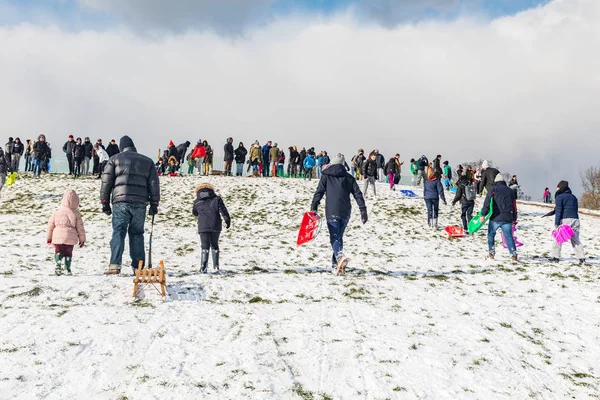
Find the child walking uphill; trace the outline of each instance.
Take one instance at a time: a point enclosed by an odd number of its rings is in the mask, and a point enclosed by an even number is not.
[[[67,275],[72,275],[71,267],[72,261],[72,256],[74,245],[79,244],[80,248],[84,246],[86,240],[86,236],[82,220],[80,214],[76,211],[79,205],[79,198],[74,190],[65,190],[61,205],[52,215],[49,221],[47,235],[47,244],[53,244],[55,248],[55,260],[56,266],[55,271],[56,275],[61,275],[62,271],[62,261],[64,258],[64,265]]]
[[[213,185],[206,183],[200,185],[195,189],[196,197],[193,208],[193,215],[198,217],[198,230],[201,246],[201,273],[207,273],[207,269],[209,254],[209,250],[212,248],[213,267],[215,271],[219,271],[219,237],[222,230],[222,216],[225,221],[226,228],[229,229],[231,221],[228,211],[221,197],[216,196]]]
[[[441,198],[445,206],[447,204],[444,193],[444,189],[440,180],[440,174],[431,167],[428,171],[428,178],[424,185],[424,198],[426,203],[428,216],[428,226],[431,228],[438,229],[439,198]]]

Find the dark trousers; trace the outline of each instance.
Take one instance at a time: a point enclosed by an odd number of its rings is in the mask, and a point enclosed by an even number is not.
[[[439,198],[434,198],[436,199],[425,199],[426,204],[428,213],[428,221],[432,219],[438,218],[439,206]]]
[[[93,169],[92,173],[94,174],[98,174],[99,172],[99,156],[94,156],[93,159]]]
[[[69,173],[71,176],[74,172],[74,162],[72,154],[67,154],[67,157],[69,169]]]
[[[269,175],[269,165],[270,165],[269,161],[263,161],[263,169],[262,171],[263,177],[268,177]]]
[[[107,161],[103,161],[98,167],[98,177],[102,177],[101,176],[107,163]]]
[[[83,158],[75,158],[73,161],[74,165],[74,169],[73,172],[75,176],[79,176],[82,174],[83,170]]]
[[[55,254],[59,254],[64,257],[72,257],[73,250],[74,246],[72,245],[58,244],[54,244],[55,250]]]
[[[332,265],[337,267],[337,263],[342,256],[343,258],[343,237],[344,233],[350,219],[340,220],[342,219],[327,219],[327,226],[329,231],[330,239],[330,243],[332,247],[333,252],[332,259]]]
[[[463,227],[466,231],[468,228],[468,222],[472,219],[472,215],[474,207],[474,202],[472,203],[466,204],[462,204],[461,209],[461,218],[463,225]]]
[[[208,250],[211,248],[214,250],[219,250],[219,245],[218,241],[219,241],[220,232],[203,232],[199,233],[201,245],[201,250]]]
[[[112,223],[113,233],[110,243],[111,253],[110,264],[121,265],[124,246],[125,236],[129,234],[129,246],[132,263],[131,266],[137,268],[139,261],[145,262],[144,241],[144,226],[146,214],[146,205],[133,203],[113,203]]]

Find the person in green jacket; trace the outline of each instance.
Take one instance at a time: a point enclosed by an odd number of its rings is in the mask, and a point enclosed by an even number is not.
[[[443,164],[443,169],[444,183],[446,190],[449,190],[452,185],[452,169],[447,160]]]
[[[415,186],[417,181],[417,173],[418,175],[417,168],[418,168],[417,161],[413,158],[411,158],[410,163],[410,169],[412,176],[412,185]]]

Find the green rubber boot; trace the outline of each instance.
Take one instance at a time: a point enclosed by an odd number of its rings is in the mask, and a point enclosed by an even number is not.
[[[60,253],[56,253],[55,256],[55,264],[56,262],[55,271],[56,275],[59,276],[61,275],[62,261],[62,256]]]
[[[71,269],[72,257],[65,257],[65,267],[67,275],[71,276],[72,274]]]

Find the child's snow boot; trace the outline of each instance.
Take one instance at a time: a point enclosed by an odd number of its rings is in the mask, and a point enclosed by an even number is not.
[[[201,273],[207,273],[207,267],[209,255],[209,250],[207,249],[202,249],[201,256]]]
[[[65,264],[66,274],[70,276],[72,275],[71,269],[72,257],[65,257]]]
[[[55,256],[55,261],[56,265],[55,270],[56,275],[60,276],[61,275],[62,263],[62,256],[60,253],[56,253]]]
[[[212,249],[212,253],[213,267],[216,272],[220,271],[219,270],[219,250]]]

